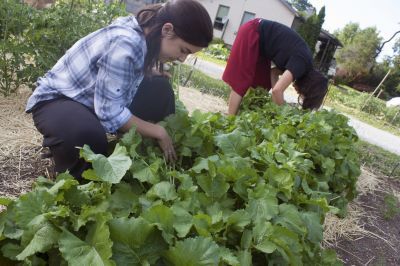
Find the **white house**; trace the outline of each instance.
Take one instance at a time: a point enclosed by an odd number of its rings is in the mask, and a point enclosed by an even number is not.
[[[292,28],[296,28],[300,20],[300,15],[284,0],[199,0],[207,10],[214,24],[214,36],[223,40],[227,45],[232,45],[236,36],[239,27],[246,22],[254,18],[262,18],[279,22]]]

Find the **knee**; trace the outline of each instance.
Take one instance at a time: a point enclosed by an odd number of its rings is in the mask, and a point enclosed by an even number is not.
[[[77,147],[83,147],[85,144],[89,146],[91,150],[95,153],[102,154],[107,154],[107,139],[106,134],[103,128],[95,128],[80,128],[71,132],[68,143],[72,146]]]

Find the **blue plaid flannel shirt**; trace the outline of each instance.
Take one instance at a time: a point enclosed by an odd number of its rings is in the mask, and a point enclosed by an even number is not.
[[[30,112],[35,105],[39,102],[65,96],[83,104],[95,112],[106,132],[114,133],[129,120],[132,115],[128,108],[131,103],[144,74],[144,60],[147,50],[145,38],[142,30],[133,16],[119,18],[110,25],[86,36],[73,45],[66,53],[44,77],[38,79],[38,86],[28,100],[26,111]]]

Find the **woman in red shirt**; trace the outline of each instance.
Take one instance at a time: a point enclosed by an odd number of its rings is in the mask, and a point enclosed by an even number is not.
[[[313,68],[313,63],[312,54],[309,48],[303,39],[294,31],[290,28],[282,24],[275,22],[262,19],[254,19],[241,26],[234,43],[222,79],[231,86],[232,90],[230,95],[228,113],[231,114],[236,114],[239,108],[242,99],[250,87],[262,87],[269,90],[271,89],[272,99],[276,104],[281,105],[284,103],[283,93],[288,86],[293,82],[295,88],[302,99],[302,107],[308,109],[314,109],[320,106],[327,91],[328,80],[320,73]],[[271,69],[271,62],[277,67]]]

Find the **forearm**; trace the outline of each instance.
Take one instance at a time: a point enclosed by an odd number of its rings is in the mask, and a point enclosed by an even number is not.
[[[161,132],[160,131],[161,126],[156,124],[151,123],[143,120],[135,116],[133,116],[119,129],[124,133],[129,131],[133,125],[136,126],[136,131],[142,136],[156,139],[160,139]]]
[[[279,69],[275,67],[271,69],[271,87],[273,88],[275,86],[279,79],[279,76],[283,74],[283,72]]]
[[[229,99],[228,114],[232,115],[236,115],[237,113],[243,97],[238,94],[233,90],[232,89],[230,95]]]
[[[282,75],[280,79],[278,80],[274,86],[271,91],[272,95],[272,99],[277,105],[281,105],[285,103],[284,98],[284,92],[287,88],[293,81],[293,76],[290,71],[286,70]]]

